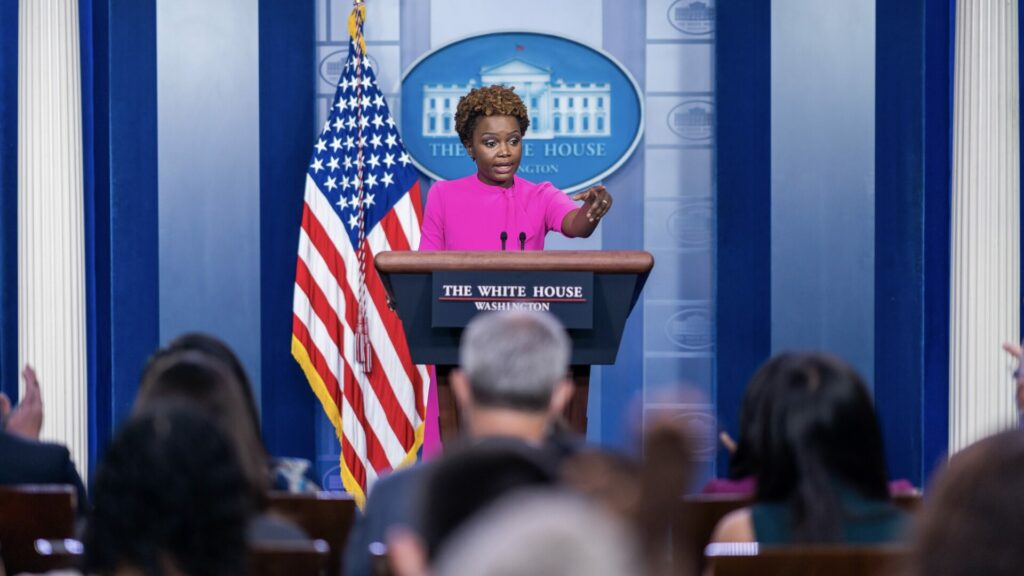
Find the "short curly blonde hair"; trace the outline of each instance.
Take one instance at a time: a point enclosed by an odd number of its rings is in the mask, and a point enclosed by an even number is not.
[[[493,116],[513,116],[517,121],[521,132],[524,136],[530,123],[526,106],[518,95],[514,92],[514,88],[498,85],[494,85],[487,87],[475,88],[459,100],[455,116],[455,128],[461,141],[470,143],[476,124],[480,117]]]

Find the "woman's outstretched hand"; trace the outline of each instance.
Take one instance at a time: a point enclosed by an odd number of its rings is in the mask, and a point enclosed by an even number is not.
[[[605,187],[599,184],[572,196],[573,201],[584,201],[584,205],[569,212],[562,223],[562,232],[569,237],[589,237],[596,228],[600,221],[607,213],[613,202],[612,197]]]
[[[583,207],[586,211],[586,216],[589,222],[595,223],[605,216],[611,207],[613,200],[611,195],[604,186],[599,184],[577,194],[571,198],[575,201],[584,201],[585,203]]]

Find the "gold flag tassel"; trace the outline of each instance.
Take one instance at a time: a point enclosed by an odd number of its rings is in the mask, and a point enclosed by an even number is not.
[[[358,143],[356,164],[358,192],[357,197],[357,213],[359,221],[357,248],[359,267],[358,319],[355,336],[356,360],[364,373],[369,374],[373,370],[372,349],[366,311],[369,306],[366,283],[366,232],[365,228],[366,206],[364,200],[364,139],[362,133],[362,82],[356,82],[356,110]],[[358,81],[364,71],[363,60],[366,54],[363,33],[363,26],[365,19],[365,6],[363,0],[354,0],[354,7],[349,19],[349,32],[353,40],[353,48],[356,52],[355,57],[356,77]]]

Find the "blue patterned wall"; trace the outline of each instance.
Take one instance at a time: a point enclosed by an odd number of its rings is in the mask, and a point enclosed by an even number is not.
[[[644,295],[644,404],[647,414],[666,412],[689,421],[693,430],[700,435],[702,478],[713,473],[715,356],[714,339],[714,267],[716,198],[714,180],[714,108],[715,1],[648,0],[647,8],[647,128],[644,188],[644,248],[653,254],[657,263]]]

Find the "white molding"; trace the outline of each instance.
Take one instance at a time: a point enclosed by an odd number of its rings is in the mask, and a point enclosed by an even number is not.
[[[1002,342],[1015,340],[1020,332],[1020,199],[1017,0],[958,0],[956,8],[952,233],[949,447],[950,454],[993,432],[1012,426],[1016,417],[1010,361],[1000,347]]]
[[[84,234],[81,95],[78,0],[19,0],[18,89],[18,265],[19,363],[33,363],[39,375],[45,413],[42,438],[66,444],[83,477],[88,477],[88,416],[84,258]]]

